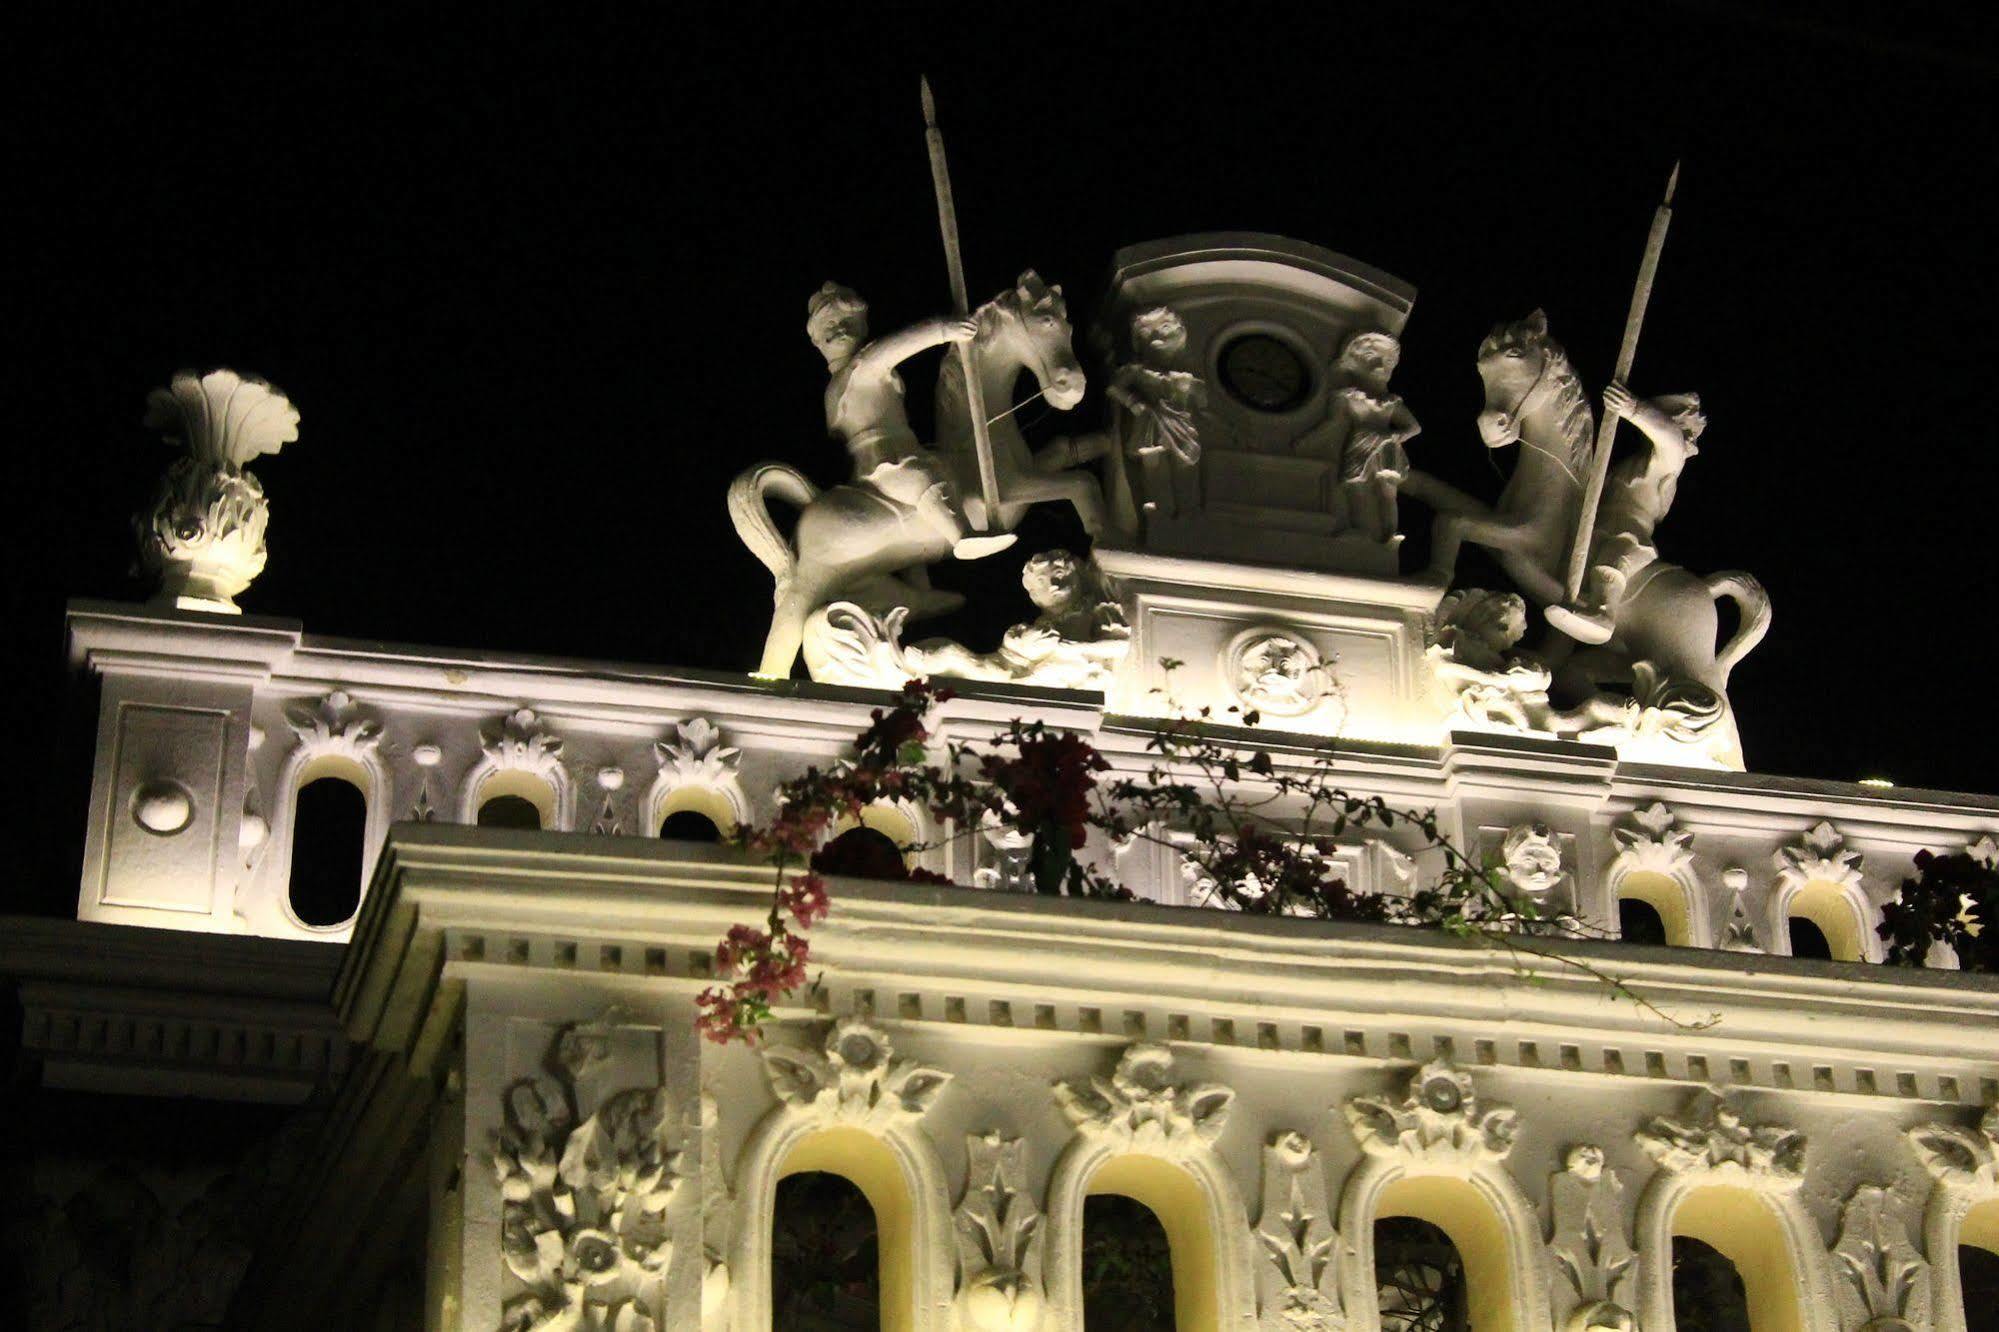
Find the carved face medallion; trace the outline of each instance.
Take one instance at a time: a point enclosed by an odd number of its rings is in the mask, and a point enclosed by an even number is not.
[[[1254,630],[1238,638],[1225,656],[1224,675],[1237,697],[1250,707],[1276,715],[1294,716],[1309,712],[1321,702],[1328,690],[1327,674],[1316,647],[1307,640],[1282,629]]]

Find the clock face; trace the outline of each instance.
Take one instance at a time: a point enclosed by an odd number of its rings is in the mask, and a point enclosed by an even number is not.
[[[1303,359],[1286,343],[1266,333],[1248,333],[1231,341],[1221,352],[1219,367],[1222,384],[1231,395],[1256,410],[1275,413],[1291,411],[1303,404],[1311,387],[1310,373]]]

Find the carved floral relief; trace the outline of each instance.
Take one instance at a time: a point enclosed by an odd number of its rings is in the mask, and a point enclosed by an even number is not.
[[[1220,1136],[1236,1097],[1233,1089],[1214,1083],[1176,1081],[1172,1051],[1157,1043],[1138,1043],[1126,1047],[1111,1078],[1092,1077],[1086,1082],[1058,1083],[1053,1093],[1058,1106],[1079,1133],[1110,1139],[1123,1147],[1168,1155],[1209,1146]]]
[[[1261,1332],[1332,1332],[1345,1326],[1337,1263],[1339,1238],[1333,1226],[1323,1167],[1309,1138],[1295,1131],[1276,1134],[1264,1148],[1261,1212],[1254,1229],[1260,1257],[1257,1285]]]
[[[491,1154],[502,1197],[501,1243],[505,1265],[523,1288],[504,1305],[501,1332],[565,1332],[572,1328],[600,1328],[612,1332],[652,1332],[664,1326],[663,1281],[673,1249],[665,1213],[681,1182],[678,1153],[669,1148],[672,1103],[661,1088],[624,1089],[605,1098],[579,1121],[578,1084],[608,1058],[611,1031],[618,1019],[614,1012],[596,1021],[565,1027],[554,1040],[550,1074],[522,1079],[507,1092],[506,1126],[496,1137]]]
[[[1041,1279],[1042,1216],[1025,1181],[1022,1141],[993,1132],[967,1135],[967,1176],[965,1189],[954,1216],[958,1258],[957,1311],[969,1332],[1041,1332],[1050,1318]]]
[[[1511,1150],[1518,1130],[1518,1113],[1511,1107],[1481,1104],[1469,1074],[1445,1060],[1436,1060],[1411,1073],[1401,1097],[1354,1096],[1344,1104],[1345,1115],[1360,1145],[1372,1155],[1404,1155],[1469,1164],[1503,1160]]]
[[[859,1126],[880,1126],[916,1120],[925,1114],[952,1079],[951,1075],[896,1056],[888,1034],[865,1018],[850,1017],[831,1026],[818,1048],[771,1041],[762,1048],[765,1073],[774,1094],[789,1107],[814,1111],[830,1121]]]
[[[1633,1136],[1643,1150],[1669,1172],[1680,1173],[1696,1170],[1736,1172],[1764,1178],[1785,1187],[1794,1187],[1801,1181],[1806,1140],[1802,1132],[1782,1126],[1749,1124],[1728,1093],[1705,1089],[1694,1096],[1681,1118],[1656,1116]]]

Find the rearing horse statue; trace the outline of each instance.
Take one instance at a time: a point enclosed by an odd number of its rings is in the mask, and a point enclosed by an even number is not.
[[[974,356],[989,414],[1008,401],[1023,364],[1034,372],[1050,405],[1067,411],[1081,401],[1085,379],[1071,348],[1067,310],[1060,285],[1045,285],[1031,270],[1023,275],[1014,293],[982,307],[976,352],[984,351],[989,334],[993,340],[991,352]],[[988,426],[1000,499],[996,530],[1013,531],[1031,505],[1049,500],[1071,503],[1088,535],[1097,536],[1105,525],[1105,508],[1100,483],[1090,471],[1073,470],[1096,455],[1062,441],[1034,452],[1022,434],[1015,414],[1001,410]],[[978,527],[985,514],[962,367],[958,357],[946,357],[939,372],[936,397],[937,444],[951,471],[968,518]],[[1051,364],[1046,354],[1059,347],[1065,363]],[[997,317],[1002,302],[1006,302],[1007,318]]]
[[[1488,547],[1530,601],[1560,603],[1594,439],[1593,414],[1580,381],[1561,346],[1549,336],[1545,314],[1537,309],[1524,320],[1500,325],[1480,344],[1477,367],[1486,392],[1477,430],[1488,449],[1520,445],[1513,470],[1496,505],[1488,505],[1418,470],[1412,473],[1401,489],[1435,508],[1429,577],[1448,586],[1464,541]]]
[[[1478,429],[1487,448],[1521,445],[1515,468],[1496,506],[1486,505],[1423,473],[1413,473],[1403,489],[1437,508],[1430,576],[1448,584],[1463,540],[1489,547],[1530,600],[1559,606],[1565,599],[1565,578],[1593,448],[1594,417],[1578,377],[1538,309],[1525,319],[1497,327],[1479,348],[1478,369],[1486,391]],[[1686,738],[1722,766],[1742,768],[1740,743],[1726,688],[1730,671],[1768,631],[1770,601],[1756,578],[1736,570],[1703,577],[1655,556],[1633,570],[1609,610],[1613,623],[1608,640],[1555,661],[1557,689],[1579,699],[1605,684],[1632,685],[1639,705],[1688,717]],[[1720,624],[1715,601],[1726,596],[1737,603],[1740,624],[1727,642],[1717,647]]]
[[[758,670],[761,675],[788,677],[797,656],[805,621],[813,611],[835,600],[852,601],[879,615],[903,606],[914,620],[956,609],[963,597],[928,587],[923,568],[951,554],[951,543],[933,528],[907,522],[879,495],[861,485],[841,484],[822,491],[793,466],[766,460],[743,471],[730,486],[727,504],[740,539],[775,576],[774,611]],[[1050,405],[1067,411],[1082,400],[1086,379],[1072,348],[1072,334],[1059,287],[1046,286],[1031,270],[1014,287],[978,308],[971,354],[992,401],[1010,401],[1013,383],[1022,372],[1032,371]],[[997,531],[1011,530],[1029,503],[1046,498],[1074,498],[1080,513],[1090,501],[1072,488],[1039,486],[1031,458],[1024,469],[1017,462],[1028,450],[1017,429],[1004,419],[994,429],[995,454],[1003,495]],[[800,508],[794,535],[788,542],[768,512],[771,495]],[[945,455],[961,500],[978,494],[976,460],[967,475],[951,447]],[[940,424],[948,437],[963,422],[966,452],[971,448],[961,385],[955,409],[939,401]],[[1081,478],[1095,492],[1094,477]]]

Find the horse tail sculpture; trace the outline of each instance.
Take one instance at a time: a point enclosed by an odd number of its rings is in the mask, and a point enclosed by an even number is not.
[[[740,539],[777,579],[776,597],[781,598],[792,577],[796,562],[795,551],[770,516],[766,497],[774,493],[777,497],[802,509],[821,493],[802,473],[785,464],[762,462],[744,471],[731,483],[727,496],[730,516]]]
[[[1766,591],[1756,578],[1743,571],[1724,571],[1710,576],[1703,581],[1712,598],[1728,597],[1736,602],[1740,622],[1737,631],[1716,655],[1715,664],[1718,683],[1725,685],[1730,671],[1766,634],[1771,621],[1771,605]]]

